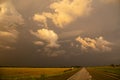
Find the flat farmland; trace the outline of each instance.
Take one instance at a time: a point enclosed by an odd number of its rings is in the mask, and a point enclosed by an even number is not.
[[[66,68],[0,68],[0,80],[22,80],[20,79],[25,80],[37,80],[35,79],[39,80],[43,80],[39,78],[41,78],[42,77],[47,79],[50,80],[52,79],[53,80],[54,77],[61,78],[63,76],[67,78],[74,74],[77,70],[78,69]],[[64,76],[65,75],[67,76]]]
[[[80,76],[83,77],[82,74],[84,74],[86,73],[84,71],[86,70],[86,72],[89,72],[87,73],[85,74],[91,74],[87,77],[91,76],[92,79],[90,80],[120,80],[120,67],[113,67],[109,66],[105,66],[103,67],[91,67],[83,68],[85,67],[81,68],[0,68],[0,80],[66,80],[77,73],[78,73],[77,76],[79,77],[76,77],[76,80],[81,80]],[[88,76],[84,76],[84,80],[86,80],[85,78]],[[84,70],[83,72],[82,70],[84,69]],[[79,74],[80,72],[81,74]]]
[[[120,80],[120,67],[111,67],[107,66],[105,67],[88,67],[87,69],[91,75],[92,76],[92,80]]]

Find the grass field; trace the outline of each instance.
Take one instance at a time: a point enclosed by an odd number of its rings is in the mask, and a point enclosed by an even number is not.
[[[53,80],[57,78],[59,79],[56,79],[58,80],[64,77],[64,79],[62,79],[63,80],[69,77],[75,73],[78,69],[64,68],[0,68],[0,80],[22,80],[20,79],[25,80],[44,80],[44,79],[41,78],[47,78],[45,80]]]
[[[120,80],[120,67],[113,67],[107,66],[105,67],[88,67],[87,69],[90,73],[92,77],[92,80]]]
[[[80,68],[76,68],[72,69],[73,68],[0,68],[0,80],[67,80],[67,79],[78,71],[80,70]],[[92,80],[120,80],[120,67],[114,67],[107,66],[103,67],[88,67],[87,69],[92,77]]]

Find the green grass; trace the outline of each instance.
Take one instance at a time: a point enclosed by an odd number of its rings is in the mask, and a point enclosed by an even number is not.
[[[120,67],[113,67],[107,66],[105,67],[88,67],[87,69],[90,73],[92,77],[92,80],[120,80]]]

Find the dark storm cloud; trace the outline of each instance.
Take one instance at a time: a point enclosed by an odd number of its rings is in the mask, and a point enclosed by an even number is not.
[[[35,13],[38,13],[49,12],[55,15],[57,14],[53,11],[57,8],[54,6],[55,9],[50,9],[49,6],[54,3],[59,3],[52,0],[44,1],[46,0],[12,0],[15,9],[18,13],[22,15],[25,21],[24,27],[21,27],[21,25],[16,25],[18,26],[14,29],[19,33],[19,35],[16,40],[16,44],[10,44],[16,48],[16,49],[10,51],[4,50],[0,50],[0,65],[2,66],[6,65],[13,66],[13,65],[20,66],[60,66],[81,65],[102,65],[115,63],[119,63],[120,59],[119,49],[120,47],[120,37],[119,39],[120,33],[120,25],[120,21],[119,12],[120,14],[119,7],[119,3],[116,2],[112,3],[111,2],[106,4],[107,3],[101,2],[105,0],[93,0],[91,7],[92,7],[92,11],[91,11],[89,16],[81,17],[77,16],[74,20],[69,22],[62,30],[58,27],[56,27],[56,24],[52,21],[48,19],[47,21],[49,30],[53,31],[58,37],[57,41],[61,47],[57,48],[46,48],[45,44],[46,45],[48,45],[49,41],[45,39],[45,43],[41,43],[41,38],[36,37],[30,33],[31,29],[34,33],[38,33],[35,31],[45,28],[45,27],[40,25],[42,24],[38,22],[36,22],[32,20]],[[89,52],[85,53],[81,50],[81,44],[75,41],[76,37],[78,37],[79,36],[83,37],[81,38],[88,37],[94,39],[97,37],[102,36],[105,38],[104,39],[114,44],[110,48],[113,50],[105,52],[97,51],[99,52],[92,51],[90,50]],[[14,36],[7,33],[6,34],[6,35],[14,39]],[[0,31],[4,31],[2,30],[7,28],[0,27]],[[71,10],[69,14],[73,14],[72,19],[75,15],[75,13],[71,13]],[[59,8],[58,12],[59,11],[63,11],[64,13],[67,11],[64,11]],[[58,23],[63,26],[64,22],[62,19],[63,23]],[[53,20],[55,19],[56,21],[56,18],[52,18]],[[69,10],[67,9],[69,8],[65,9],[63,10]],[[76,1],[80,1],[78,0],[73,0]],[[61,16],[61,13],[58,15]],[[51,55],[53,56],[51,58],[50,54]],[[5,38],[5,40],[9,40],[7,39]],[[68,16],[66,19],[69,18]],[[13,33],[13,30],[12,32],[9,33]],[[47,36],[50,37],[51,35]],[[69,13],[69,12],[70,11],[66,12]],[[66,15],[70,16],[67,14],[66,14]],[[18,20],[17,18],[16,21]],[[2,39],[1,37],[0,40]]]
[[[0,0],[0,4],[4,3],[5,2],[10,0]]]
[[[13,5],[10,0],[3,0],[5,1],[2,0],[0,6],[0,50],[5,49],[9,49],[7,50],[12,49],[14,48],[10,46],[12,45],[11,44],[15,43],[18,36],[18,32],[19,33],[16,29],[17,25],[19,25],[23,24],[24,21],[21,15],[22,14],[19,14]]]

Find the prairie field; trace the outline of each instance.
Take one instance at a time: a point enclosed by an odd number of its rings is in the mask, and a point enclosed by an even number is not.
[[[25,79],[29,80],[37,78],[39,78],[42,76],[43,77],[49,77],[58,76],[58,77],[64,74],[68,74],[69,72],[73,72],[77,70],[78,69],[66,68],[0,68],[0,80],[16,80],[23,79],[27,80]],[[38,79],[40,80],[42,79]],[[49,80],[51,80],[50,78]]]
[[[120,80],[120,67],[114,67],[106,66],[104,67],[88,67],[87,69],[91,75],[92,76],[92,80]]]
[[[77,72],[81,70],[81,68],[0,68],[0,80],[66,80]],[[102,66],[104,67],[86,67],[87,71],[89,72],[92,77],[92,79],[90,80],[120,80],[120,67]]]
[[[0,73],[1,75],[14,76],[12,75],[17,76],[23,76],[21,75],[28,76],[38,76],[42,74],[51,75],[60,73],[66,70],[71,69],[69,68],[0,68],[1,73],[0,71]]]

